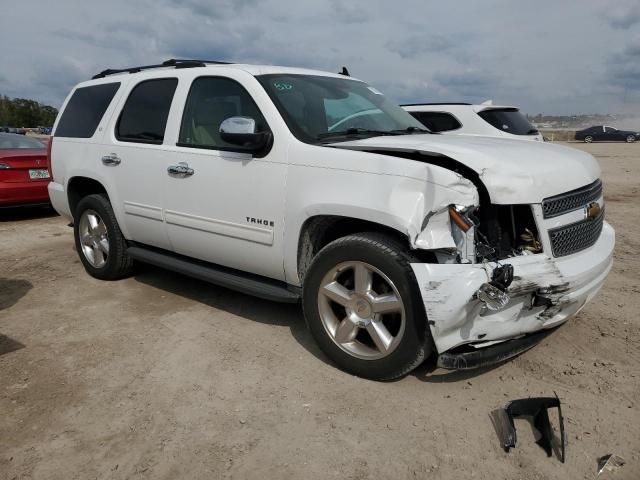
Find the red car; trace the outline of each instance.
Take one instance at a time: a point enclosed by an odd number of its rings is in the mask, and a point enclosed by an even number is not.
[[[50,203],[47,188],[50,177],[49,165],[46,146],[36,139],[15,134],[5,133],[0,133],[0,207],[34,204],[43,204]]]

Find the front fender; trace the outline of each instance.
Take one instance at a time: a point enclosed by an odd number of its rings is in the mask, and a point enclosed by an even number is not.
[[[405,159],[369,153],[334,149],[328,162],[297,164],[290,165],[287,183],[285,245],[284,265],[287,282],[296,285],[300,284],[298,273],[298,245],[301,229],[309,218],[320,215],[329,215],[363,220],[394,229],[406,237],[412,248],[421,249],[450,248],[455,246],[451,234],[447,210],[450,204],[469,206],[478,204],[479,199],[477,190],[471,182],[456,173],[440,167]],[[445,211],[447,221],[442,220]]]

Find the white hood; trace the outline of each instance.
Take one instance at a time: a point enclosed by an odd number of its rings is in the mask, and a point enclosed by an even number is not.
[[[481,180],[488,190],[492,204],[508,204],[539,203],[545,198],[572,190],[589,184],[600,178],[600,169],[597,160],[590,154],[574,149],[553,144],[484,137],[469,137],[428,134],[421,135],[383,136],[353,141],[335,143],[330,146],[356,150],[381,150],[391,152],[420,152],[433,155],[448,157],[462,163],[478,173]]]

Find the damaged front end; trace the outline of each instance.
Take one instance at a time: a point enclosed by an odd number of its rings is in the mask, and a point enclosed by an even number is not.
[[[494,205],[481,202],[481,206],[463,206],[453,204],[431,215],[430,220],[414,242],[417,249],[428,245],[435,262],[411,264],[420,286],[434,342],[439,353],[438,366],[454,369],[475,368],[511,358],[540,342],[553,329],[575,314],[597,293],[611,267],[614,242],[614,230],[604,221],[597,239],[580,254],[556,257],[551,252],[549,222],[545,221],[541,205]],[[433,240],[444,239],[443,224],[447,227],[449,238],[436,247]]]
[[[598,164],[595,158],[583,152],[546,144],[524,146],[494,139],[431,135],[380,137],[341,143],[335,147],[409,160],[412,167],[416,164],[427,165],[425,178],[428,187],[419,201],[404,202],[403,191],[398,191],[396,216],[410,216],[406,230],[413,253],[420,260],[412,263],[441,365],[450,368],[470,368],[508,358],[539,342],[543,335],[578,312],[600,289],[611,267],[615,240],[614,231],[604,219],[604,204]],[[407,214],[407,205],[415,205]]]

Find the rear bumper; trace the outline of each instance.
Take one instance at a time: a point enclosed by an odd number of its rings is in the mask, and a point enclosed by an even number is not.
[[[517,339],[525,335],[551,329],[563,323],[578,312],[598,292],[611,268],[615,241],[614,229],[605,221],[597,244],[576,254],[558,258],[551,258],[543,254],[521,256],[502,261],[514,266],[514,280],[508,289],[509,303],[499,311],[486,310],[481,302],[475,298],[475,294],[482,284],[490,280],[493,266],[478,264],[412,264],[421,292],[433,338],[439,355],[464,344],[479,350],[507,340]]]
[[[33,181],[31,182],[0,182],[0,206],[4,207],[9,206],[14,206],[32,204],[43,204],[49,202],[49,196],[47,190],[47,181]]]

